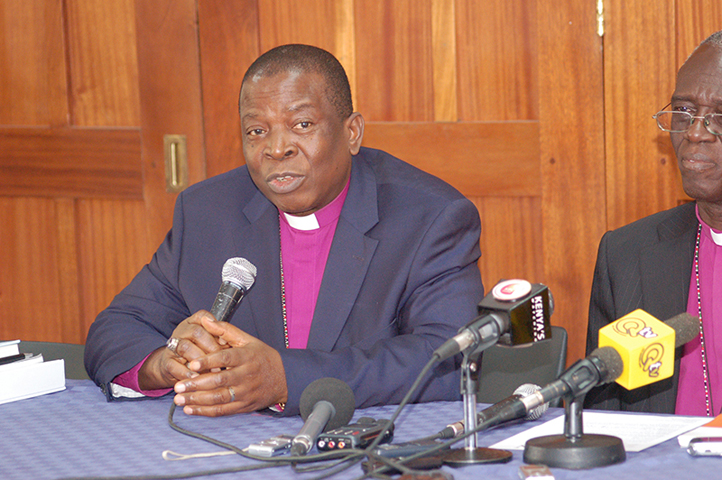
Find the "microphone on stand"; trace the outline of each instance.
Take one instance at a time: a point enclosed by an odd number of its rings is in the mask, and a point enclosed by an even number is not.
[[[525,413],[514,410],[507,410],[507,407],[510,403],[526,397],[540,390],[540,386],[528,383],[519,386],[510,397],[508,397],[483,410],[477,414],[477,425],[485,423],[483,430],[489,429],[501,424],[519,420],[532,421],[541,417],[549,409],[549,403],[545,403]],[[465,432],[465,422],[462,420],[449,425],[444,429],[439,432],[439,439],[447,439],[457,437],[461,435]]]
[[[460,332],[436,349],[433,354],[439,362],[459,353],[470,351],[482,351],[498,342],[510,346],[523,345],[540,341],[551,337],[551,329],[550,318],[553,311],[553,299],[547,287],[541,284],[532,284],[525,280],[514,279],[500,282],[493,288],[491,293],[484,297],[477,307],[479,316],[458,331]]]
[[[616,381],[629,390],[654,383],[672,375],[674,367],[674,350],[697,337],[699,333],[699,324],[697,318],[685,313],[680,314],[663,323],[640,309],[635,311],[600,329],[600,347],[591,352],[586,358],[578,361],[566,370],[558,379],[544,387],[540,391],[519,400],[526,412],[542,404],[571,395],[571,399],[585,394],[593,387]],[[635,332],[624,334],[614,334],[619,326],[642,316],[647,322]],[[649,352],[655,352],[652,365],[651,369],[648,356]],[[616,339],[604,340],[604,335],[613,335]],[[660,371],[669,372],[661,376]],[[610,342],[616,345],[602,345]]]
[[[242,299],[255,281],[257,270],[253,264],[244,258],[237,257],[228,259],[225,263],[222,270],[222,284],[211,308],[210,313],[215,317],[217,321],[229,321]]]
[[[499,282],[492,290],[478,305],[478,317],[460,329],[458,334],[448,340],[433,352],[433,359],[438,362],[463,352],[461,389],[464,401],[464,420],[466,428],[473,431],[477,428],[476,395],[478,388],[478,374],[482,352],[498,342],[511,346],[532,343],[550,338],[552,332],[550,319],[553,309],[553,301],[547,286],[540,284],[532,284],[525,280],[514,279]],[[476,433],[466,437],[464,448],[452,449],[444,453],[444,463],[455,467],[473,464],[506,462],[511,460],[512,453],[504,450],[477,447]]]
[[[616,381],[627,389],[637,388],[671,377],[674,369],[674,350],[695,338],[699,333],[699,320],[684,312],[663,323],[641,310],[636,310],[599,330],[601,346],[584,359],[576,362],[556,380],[535,393],[516,402],[509,408],[528,411],[541,403],[565,398],[565,434],[539,437],[527,441],[524,452],[524,462],[571,469],[584,469],[624,462],[626,455],[622,440],[617,437],[606,435],[582,434],[582,406],[584,397],[592,387]]]
[[[301,415],[305,422],[298,434],[292,440],[290,452],[292,456],[298,456],[305,455],[313,446],[319,434],[328,429],[334,429],[348,424],[352,417],[355,409],[355,398],[352,390],[345,382],[334,378],[321,378],[308,385],[302,393],[299,406]]]

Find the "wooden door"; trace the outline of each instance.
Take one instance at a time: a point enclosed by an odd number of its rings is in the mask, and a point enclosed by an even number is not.
[[[83,343],[90,323],[150,257],[169,229],[175,193],[165,191],[164,136],[169,134],[185,135],[189,162],[188,175],[190,183],[205,178],[195,0],[150,1],[144,0],[4,0],[0,5],[0,31],[4,32],[0,53],[0,289],[0,338]]]

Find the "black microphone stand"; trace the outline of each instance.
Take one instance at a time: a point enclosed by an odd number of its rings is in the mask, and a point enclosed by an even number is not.
[[[481,368],[480,361],[484,348],[478,347],[469,354],[465,352],[462,365],[461,392],[463,396],[464,417],[465,431],[471,431],[477,427],[477,393],[479,385],[479,377]],[[506,463],[512,459],[512,453],[506,450],[477,447],[477,433],[465,437],[465,447],[447,450],[442,453],[443,463],[455,467],[459,467],[472,464],[495,463]]]
[[[582,406],[586,393],[574,398],[571,394],[564,397],[565,409],[565,419],[564,434],[538,437],[528,440],[525,446],[523,459],[526,464],[543,464],[548,466],[569,469],[586,469],[620,463],[626,460],[626,454],[622,440],[618,437],[598,434],[583,434]]]

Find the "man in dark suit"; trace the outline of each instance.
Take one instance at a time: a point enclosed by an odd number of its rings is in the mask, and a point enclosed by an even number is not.
[[[297,414],[301,392],[312,380],[332,376],[347,382],[353,389],[358,407],[399,402],[436,348],[476,315],[476,305],[484,294],[478,269],[480,224],[477,208],[449,185],[384,152],[361,147],[364,125],[362,115],[353,112],[349,84],[342,66],[331,54],[313,46],[291,45],[274,48],[257,59],[245,75],[240,94],[240,113],[246,165],[188,188],[177,200],[172,229],[150,262],[96,319],[89,331],[86,347],[86,368],[110,399],[126,396],[158,396],[175,389],[175,401],[187,414],[216,416],[269,408]],[[218,322],[207,312],[220,286],[220,271],[227,258],[241,256],[258,267],[257,279],[229,322]],[[419,401],[459,399],[458,358],[439,364],[422,384],[415,398]]]
[[[607,234],[601,240],[592,289],[587,345],[587,353],[598,346],[598,329],[639,307],[663,321],[684,311],[700,318],[700,337],[677,349],[674,377],[631,391],[616,384],[595,388],[586,396],[585,405],[594,408],[694,415],[718,415],[722,406],[722,272],[722,32],[717,32],[702,42],[679,70],[675,89],[670,105],[655,115],[659,128],[670,133],[686,193],[696,201],[645,218]]]

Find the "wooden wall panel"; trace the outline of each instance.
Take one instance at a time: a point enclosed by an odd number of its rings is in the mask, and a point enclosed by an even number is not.
[[[536,39],[538,20],[535,2],[524,0],[489,1],[481,2],[474,0],[457,0],[457,44],[459,99],[459,116],[462,121],[534,120],[538,118],[537,73],[538,68]]]
[[[87,329],[82,322],[80,289],[81,281],[79,270],[79,257],[88,252],[78,245],[78,228],[76,210],[76,200],[68,198],[61,198],[55,200],[56,212],[56,227],[58,247],[57,251],[59,286],[59,316],[54,318],[50,317],[45,321],[46,323],[57,322],[60,328],[60,337],[49,336],[43,340],[54,341],[58,338],[63,342],[72,343],[85,343]]]
[[[172,224],[172,214],[176,195],[165,190],[164,135],[185,135],[187,144],[188,170],[189,185],[206,178],[203,126],[203,119],[197,11],[195,0],[135,0],[138,68],[139,73],[140,123],[142,134],[142,147],[141,154],[144,178],[144,194],[149,242],[159,245]]]
[[[363,145],[384,150],[452,184],[468,197],[501,196],[532,196],[541,194],[539,159],[538,126],[537,122],[461,123],[439,123],[371,122],[366,124]]]
[[[2,34],[0,42],[0,125],[50,125],[55,126],[67,124],[68,110],[63,34],[62,2],[43,0],[3,0],[0,4],[0,30]]]
[[[67,28],[69,51],[71,124],[78,126],[130,126],[137,127],[140,123],[134,0],[66,0]]]
[[[675,75],[677,71],[699,43],[713,33],[722,29],[722,2],[715,0],[675,0],[674,30],[676,35],[676,50],[674,70],[671,74]]]
[[[0,311],[3,317],[0,338],[83,343],[89,325],[97,313],[129,278],[127,274],[115,280],[114,268],[105,268],[92,278],[80,266],[105,260],[122,268],[130,264],[135,271],[148,257],[145,214],[136,207],[143,204],[143,187],[136,51],[134,6],[131,1],[9,0],[0,4],[0,122],[0,198]],[[101,226],[79,218],[81,198],[94,199],[108,206],[103,212],[108,221]],[[104,305],[83,300],[89,289],[99,285],[96,295],[104,298]],[[100,237],[95,249],[82,239]],[[128,212],[128,205],[135,205],[134,211]],[[42,292],[35,286],[42,281]]]
[[[331,0],[325,0],[309,2],[290,2],[283,0],[260,0],[258,10],[260,41],[260,50],[256,56],[276,46],[289,43],[302,43],[318,46],[334,53],[337,51],[337,37],[344,28],[340,23],[343,2],[338,2]]]
[[[390,2],[380,2],[376,0],[355,0],[356,53],[357,63],[356,77],[357,83],[356,109],[362,113],[367,121],[405,121],[425,122],[434,120],[434,78],[433,71],[431,1],[401,0]]]
[[[142,198],[142,174],[140,158],[140,132],[136,129],[99,130],[95,129],[0,128],[0,189],[0,195],[64,197]]]
[[[198,5],[201,67],[203,95],[204,134],[206,157],[206,170],[209,177],[225,172],[243,163],[238,106],[238,97],[243,76],[248,67],[260,53],[258,23],[258,0],[199,0]],[[228,8],[230,2],[232,8]]]
[[[0,284],[0,339],[18,338],[44,340],[59,340],[63,337],[62,318],[62,302],[73,300],[60,298],[69,292],[61,287],[59,250],[60,244],[57,231],[58,211],[56,202],[51,199],[33,198],[10,198],[0,197]]]
[[[521,278],[534,283],[544,283],[541,197],[495,197],[491,196],[482,198],[471,198],[478,208],[482,223],[481,247],[482,255],[479,264],[485,289],[487,293],[500,279]],[[554,323],[558,324],[557,319],[553,316]]]
[[[433,79],[434,120],[440,122],[450,122],[458,120],[457,60],[456,37],[457,33],[455,0],[432,0],[432,8],[431,12],[432,22],[432,45]]]
[[[78,266],[79,274],[82,279],[80,286],[80,295],[82,302],[79,318],[83,341],[90,325],[99,312],[106,307],[117,293],[129,283],[145,263],[149,262],[158,245],[149,239],[146,226],[147,218],[146,207],[141,201],[89,200],[80,200],[77,209],[78,236],[77,240],[81,253]]]
[[[675,40],[673,34],[667,38],[658,36],[659,28],[674,31],[674,8],[671,2],[655,2],[651,4],[632,3],[621,0],[608,0],[605,6],[609,21],[605,25],[604,73],[605,77],[605,127],[607,162],[607,199],[608,229],[614,229],[647,215],[676,205],[675,195],[679,184],[676,160],[667,134],[658,129],[652,115],[666,106],[674,89],[675,55]]]
[[[538,64],[544,67],[539,70],[539,113],[542,184],[542,210],[544,281],[555,298],[554,324],[564,326],[570,335],[568,360],[573,360],[584,357],[589,298],[598,242],[606,227],[604,132],[600,123],[604,116],[602,56],[602,40],[597,34],[596,16],[590,13],[590,2],[550,2],[539,0],[537,4],[538,18],[544,19],[544,27],[538,29]]]

